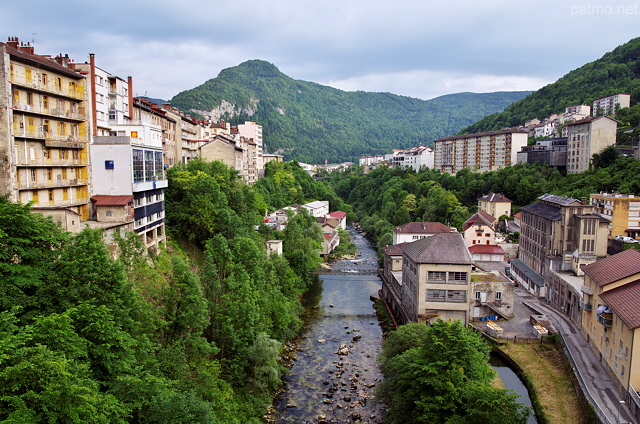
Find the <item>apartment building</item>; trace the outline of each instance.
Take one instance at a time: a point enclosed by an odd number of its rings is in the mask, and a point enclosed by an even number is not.
[[[638,353],[640,337],[640,253],[632,248],[583,267],[585,275],[583,290],[584,299],[581,304],[583,317],[581,331],[589,345],[611,377],[612,382],[617,385],[621,393],[626,393],[629,406],[636,417],[640,418],[640,400],[637,390],[640,386],[640,357]]]
[[[583,172],[589,168],[592,155],[600,152],[607,147],[615,144],[616,140],[617,121],[607,116],[601,116],[599,117],[590,117],[567,124],[562,130],[566,130],[567,144],[567,173],[573,174]]]
[[[392,230],[393,236],[393,245],[397,244],[419,240],[439,233],[449,233],[453,231],[450,227],[438,222],[410,222],[396,227]]]
[[[50,57],[35,54],[34,46],[20,42],[18,38],[10,37],[7,43],[0,43],[0,104],[9,106],[0,117],[0,194],[9,194],[10,200],[25,203],[32,202],[34,207],[62,224],[68,231],[80,231],[80,221],[89,218],[89,177],[87,95],[85,74],[76,68],[74,62],[67,56]]]
[[[245,121],[245,123],[237,125],[237,131],[238,135],[248,140],[252,140],[255,144],[255,165],[258,172],[256,176],[256,180],[262,177],[264,173],[263,150],[263,135],[262,126],[252,121]]]
[[[527,130],[511,129],[480,133],[459,135],[440,138],[434,141],[434,169],[454,174],[459,171],[466,168],[479,171],[491,171],[515,164],[517,160],[517,153],[522,147],[527,145],[528,135]]]
[[[610,221],[610,236],[628,236],[636,239],[640,238],[640,197],[630,194],[628,195],[616,193],[602,193],[590,195],[590,203],[594,207],[596,212]]]
[[[631,106],[630,105],[630,94],[619,93],[614,95],[613,95],[594,100],[593,105],[593,117],[615,114],[619,109]]]
[[[524,146],[521,151],[517,153],[517,162],[533,164],[537,162],[549,165],[558,168],[565,168],[567,164],[567,137],[558,137],[556,138],[550,138],[536,141],[536,145]]]
[[[423,166],[429,169],[433,169],[434,165],[434,150],[425,146],[418,146],[405,150],[395,150],[392,159],[392,165],[395,166],[411,168],[417,173]]]

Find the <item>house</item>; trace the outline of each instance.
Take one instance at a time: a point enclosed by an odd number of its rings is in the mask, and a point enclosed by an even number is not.
[[[342,229],[342,230],[346,230],[346,218],[347,214],[345,212],[339,211],[335,211],[326,215],[327,219],[328,218],[334,219],[338,221],[338,227]]]
[[[395,150],[392,159],[392,165],[395,166],[410,168],[417,172],[423,167],[430,169],[433,169],[434,165],[434,151],[430,147],[422,146],[418,146],[405,150]]]
[[[472,320],[482,319],[484,317],[491,317],[508,318],[513,316],[514,312],[515,291],[513,282],[497,271],[483,272],[475,270],[472,274],[470,305],[470,316]]]
[[[329,201],[316,201],[305,204],[300,205],[308,211],[311,216],[318,217],[323,217],[329,214]]]
[[[323,231],[322,236],[323,234],[323,239],[321,245],[322,249],[321,250],[321,255],[326,256],[332,253],[339,244],[340,242],[340,237],[336,231]]]
[[[402,271],[384,270],[382,291],[386,301],[401,322],[421,322],[428,323],[432,320],[438,318],[445,320],[459,320],[466,325],[469,321],[470,307],[470,277],[473,261],[464,243],[462,235],[458,233],[438,233],[431,236],[385,250],[385,264],[392,264],[393,269],[397,269],[399,248],[402,253]]]
[[[441,223],[435,222],[411,222],[395,227],[393,230],[393,239],[392,244],[397,244],[414,241],[441,233],[448,233],[453,232],[451,228]]]
[[[270,256],[274,254],[278,255],[282,255],[283,253],[283,241],[281,240],[269,240],[267,241],[266,242],[266,246],[267,256]]]
[[[496,220],[491,224],[495,226],[495,221],[504,215],[511,217],[511,207],[512,201],[501,193],[490,193],[483,196],[478,199],[478,211],[484,211]]]
[[[495,236],[494,223],[498,221],[485,211],[482,210],[475,214],[463,224],[462,231],[467,247],[470,247],[476,245],[495,245]]]
[[[630,249],[584,266],[584,285],[583,289],[584,299],[582,303],[583,315],[581,330],[589,345],[605,368],[612,380],[619,388],[621,392],[627,394],[631,411],[639,418],[640,401],[637,390],[640,386],[640,356],[637,351],[640,339],[640,252]]]

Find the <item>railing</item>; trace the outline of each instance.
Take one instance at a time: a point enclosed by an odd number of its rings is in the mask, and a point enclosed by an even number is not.
[[[86,120],[86,114],[77,112],[70,110],[63,110],[56,108],[46,108],[40,105],[31,105],[13,101],[13,109],[37,114],[47,115],[55,117],[67,118],[81,121]]]
[[[605,318],[601,315],[597,315],[597,321],[606,327],[611,327],[613,322],[613,320],[611,319]]]
[[[75,90],[63,89],[57,86],[52,82],[43,83],[40,77],[34,76],[29,80],[20,76],[14,75],[11,79],[11,83],[17,85],[28,88],[30,88],[61,96],[68,97],[80,100],[84,100],[84,87],[77,85]]]
[[[24,160],[20,163],[15,164],[18,167],[45,167],[82,166],[88,166],[88,159],[58,159],[44,158],[42,159]]]
[[[580,309],[582,309],[586,311],[591,311],[592,309],[592,305],[593,304],[589,303],[583,301],[580,301],[579,304]]]
[[[88,179],[84,178],[78,179],[70,179],[60,180],[56,179],[39,181],[29,181],[21,182],[18,186],[18,190],[33,189],[46,189],[51,188],[72,187],[86,185],[88,184]]]

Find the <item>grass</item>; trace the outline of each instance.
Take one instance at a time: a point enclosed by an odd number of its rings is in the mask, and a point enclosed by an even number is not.
[[[579,403],[578,396],[572,383],[571,370],[568,366],[566,358],[560,347],[551,344],[523,343],[508,343],[499,347],[514,360],[522,368],[537,392],[538,401],[543,408],[548,422],[556,424],[578,424],[587,422],[584,412]]]

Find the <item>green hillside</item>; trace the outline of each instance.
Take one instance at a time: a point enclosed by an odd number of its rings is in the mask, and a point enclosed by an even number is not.
[[[406,148],[421,144],[430,144],[438,137],[452,134],[488,114],[500,111],[513,102],[526,96],[530,92],[464,93],[448,95],[427,101],[388,93],[348,92],[310,82],[295,80],[287,76],[272,64],[261,60],[250,60],[237,66],[222,70],[218,76],[193,89],[179,93],[169,103],[182,110],[204,114],[215,110],[214,120],[221,119],[236,124],[248,120],[256,121],[263,126],[266,147],[269,152],[283,154],[287,160],[294,159],[304,162],[319,163],[326,159],[330,162],[354,160],[363,155],[389,153],[392,148]]]
[[[502,112],[487,116],[474,124],[463,129],[460,133],[468,133],[493,130],[509,126],[523,125],[526,120],[532,118],[541,119],[553,113],[564,112],[565,108],[572,105],[586,104],[591,105],[593,100],[617,93],[626,93],[631,95],[631,105],[635,105],[640,97],[640,38],[636,38],[607,53],[601,58],[568,73],[557,81],[542,88],[523,99],[510,105]]]

